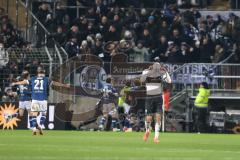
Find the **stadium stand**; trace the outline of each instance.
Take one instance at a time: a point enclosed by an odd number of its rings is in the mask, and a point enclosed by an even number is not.
[[[0,76],[1,82],[0,81],[1,87],[1,96],[3,101],[15,100],[14,97],[11,97],[11,88],[9,88],[9,83],[16,77],[13,75],[19,75],[21,71],[22,68],[18,68],[18,63],[9,60],[9,55],[6,51],[7,48],[26,48],[29,44],[25,42],[21,36],[20,37],[19,31],[15,28],[14,27],[6,12],[4,8],[0,8],[0,66],[1,78]]]
[[[158,56],[162,62],[173,63],[192,63],[190,62],[203,63],[219,62],[230,54],[234,44],[237,45],[238,40],[235,35],[239,35],[239,28],[238,24],[240,21],[238,16],[233,13],[226,16],[218,15],[203,15],[195,8],[181,10],[176,2],[167,5],[165,9],[150,9],[145,7],[151,7],[151,4],[144,6],[140,9],[134,8],[140,5],[134,4],[130,1],[128,8],[123,8],[116,4],[105,4],[100,0],[98,0],[93,3],[83,1],[82,4],[87,6],[81,6],[78,19],[71,13],[78,10],[62,6],[59,2],[56,5],[56,10],[54,11],[45,3],[41,4],[36,12],[36,16],[44,25],[51,34],[48,38],[48,46],[51,46],[53,39],[63,46],[71,58],[76,55],[89,53],[97,55],[103,54],[102,59],[109,62],[109,57],[115,53],[110,54],[105,52],[107,47],[111,45],[110,41],[118,41],[122,47],[126,46],[129,47],[126,53],[129,57],[129,62],[135,62],[152,61]],[[39,47],[44,41],[44,31],[38,26],[38,38],[36,46]],[[110,49],[110,52],[115,51]]]
[[[69,58],[82,54],[93,54],[100,57],[104,62],[109,62],[111,57],[115,55],[116,49],[112,45],[117,41],[120,47],[120,51],[128,55],[128,62],[150,62],[159,57],[161,62],[172,63],[216,63],[222,61],[232,53],[232,49],[237,50],[230,62],[239,63],[239,46],[238,37],[240,28],[239,26],[240,20],[238,16],[233,13],[226,16],[216,15],[201,15],[196,6],[201,7],[209,5],[212,1],[152,1],[152,3],[148,3],[144,1],[130,1],[126,2],[116,1],[115,2],[98,0],[94,1],[86,1],[82,0],[79,5],[82,9],[76,10],[76,7],[71,8],[74,4],[68,3],[68,6],[64,6],[60,3],[56,3],[55,9],[48,3],[38,3],[35,14],[40,23],[45,27],[50,34],[45,37],[45,31],[42,26],[38,25],[36,30],[37,40],[33,44],[24,41],[17,30],[13,26],[5,13],[2,7],[0,11],[1,17],[1,48],[28,48],[32,46],[41,47],[45,45],[51,48],[56,41],[59,45],[65,48]],[[1,61],[2,66],[16,66],[15,62],[9,61],[9,57]],[[8,52],[1,51],[1,57],[8,57]],[[181,8],[191,8],[182,10]]]
[[[4,10],[0,10],[1,18],[1,31],[2,43],[0,43],[1,61],[1,71],[7,74],[1,74],[1,85],[2,101],[17,101],[16,97],[11,97],[12,88],[8,85],[17,79],[21,73],[23,69],[29,69],[33,75],[38,65],[44,66],[47,70],[50,76],[53,70],[68,59],[78,56],[80,63],[82,55],[93,55],[101,59],[105,64],[109,64],[112,58],[121,53],[128,55],[128,62],[141,63],[145,62],[149,63],[158,60],[167,64],[175,64],[196,63],[183,66],[179,71],[182,72],[190,68],[192,70],[201,63],[208,63],[207,68],[212,67],[211,63],[220,63],[226,60],[230,63],[240,63],[240,44],[239,40],[240,30],[240,20],[239,16],[236,12],[232,12],[225,14],[217,14],[209,12],[202,12],[201,8],[207,7],[213,1],[195,0],[197,1],[179,0],[163,1],[159,0],[147,1],[125,1],[79,0],[78,6],[69,2],[66,7],[62,2],[53,4],[44,2],[36,4],[35,8],[31,14],[33,18],[33,26],[36,25],[35,34],[30,35],[30,42],[26,42],[4,14]],[[181,91],[186,87],[184,82],[175,86],[177,96],[184,96]],[[237,66],[228,65],[234,69],[225,74],[227,76],[233,73],[238,78],[239,74],[236,70]],[[226,89],[226,80],[221,77],[221,85],[217,86],[222,90]],[[219,66],[216,70],[219,74],[223,74],[224,66]],[[233,80],[229,88],[235,90],[237,87]],[[62,101],[61,97],[55,94],[56,100]],[[77,61],[69,61],[77,65]],[[59,48],[64,48],[61,52]]]

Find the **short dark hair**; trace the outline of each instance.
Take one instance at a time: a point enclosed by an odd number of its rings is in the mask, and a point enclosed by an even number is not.
[[[207,82],[203,82],[200,84],[204,87],[202,88],[209,89],[209,86]]]
[[[106,83],[111,83],[112,82],[112,78],[110,77],[109,77],[106,79]]]
[[[127,80],[129,81],[126,81],[125,85],[129,87],[131,86],[131,81]]]

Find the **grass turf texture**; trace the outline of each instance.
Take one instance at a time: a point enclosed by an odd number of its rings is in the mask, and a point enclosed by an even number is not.
[[[79,160],[156,160],[236,160],[240,159],[240,135],[212,134],[195,134],[173,133],[160,133],[160,144],[153,144],[153,135],[152,133],[148,142],[143,142],[142,137],[143,133],[131,133],[95,132],[61,131],[45,131],[45,136],[32,136],[31,131],[23,130],[18,130],[8,131],[4,130],[0,132],[0,160]]]

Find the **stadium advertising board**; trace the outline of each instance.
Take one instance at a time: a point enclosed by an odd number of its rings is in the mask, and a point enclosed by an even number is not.
[[[23,118],[20,119],[18,116],[18,112],[19,108],[18,107],[18,103],[11,103],[5,102],[7,103],[2,102],[1,104],[0,102],[0,128],[3,129],[24,129],[29,128],[28,120],[28,116],[27,112],[25,112]],[[68,120],[70,115],[69,114],[66,110],[65,112],[65,104],[60,103],[56,104],[50,104],[52,103],[48,104],[47,120],[46,121],[45,128],[51,130],[59,130],[66,129]]]
[[[196,65],[190,64],[186,65],[178,64],[163,64],[171,75],[173,83],[185,83],[183,84],[199,83],[203,81],[208,81],[209,83],[213,83],[215,82],[210,80],[210,79],[213,74],[214,76],[214,69],[211,65],[201,64]],[[113,76],[116,83],[116,84],[121,86],[124,85],[125,81],[128,79],[132,79],[140,77],[141,74],[144,69],[148,68],[151,64],[152,63],[111,63],[111,73],[110,71],[111,76]]]

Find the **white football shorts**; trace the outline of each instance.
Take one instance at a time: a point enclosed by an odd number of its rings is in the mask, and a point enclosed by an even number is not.
[[[47,110],[47,101],[46,100],[42,101],[32,100],[31,109],[31,111],[36,112],[46,112]]]
[[[27,109],[25,110],[30,110],[31,108],[31,101],[19,101],[19,108],[24,110]]]

